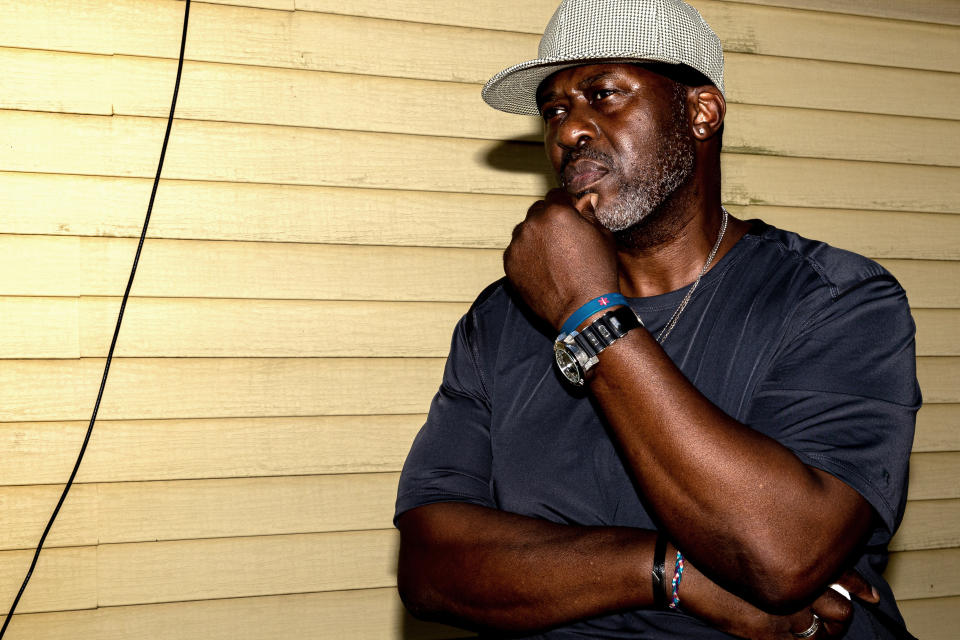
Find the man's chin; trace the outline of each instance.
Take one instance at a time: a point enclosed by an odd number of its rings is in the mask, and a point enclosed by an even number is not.
[[[614,233],[626,231],[643,224],[644,220],[649,217],[646,212],[639,212],[627,206],[620,201],[611,202],[600,199],[594,211],[595,219],[604,227]]]

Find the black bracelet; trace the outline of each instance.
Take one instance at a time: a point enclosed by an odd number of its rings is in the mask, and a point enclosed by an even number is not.
[[[666,536],[662,532],[658,532],[654,553],[652,574],[653,596],[653,602],[656,609],[666,609],[666,592],[664,579],[665,561],[667,542]]]

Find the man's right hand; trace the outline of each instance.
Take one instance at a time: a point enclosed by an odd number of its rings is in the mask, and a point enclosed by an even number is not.
[[[524,221],[515,227],[510,244],[503,254],[505,275],[532,311],[547,321],[558,331],[565,320],[584,303],[598,296],[620,291],[617,260],[612,234],[595,223],[593,215],[597,194],[588,194],[576,201],[562,189],[552,189],[545,197],[531,206]]]
[[[821,618],[823,631],[815,637],[835,637],[843,634],[849,625],[853,610],[850,600],[829,587],[811,606],[811,610]],[[845,572],[835,583],[848,591],[851,596],[868,603],[875,604],[879,602],[879,593],[858,573],[852,569]]]
[[[819,630],[810,640],[841,637],[850,624],[854,609],[849,600],[830,587],[809,606],[791,615],[776,615],[765,612],[708,581],[702,574],[696,573],[697,578],[706,582],[698,585],[696,596],[687,598],[684,602],[684,609],[716,628],[732,635],[751,640],[795,640],[796,635],[808,629],[813,622],[814,613],[820,620]],[[879,602],[879,595],[860,574],[853,570],[848,570],[836,582],[848,591],[851,596],[870,603]],[[688,563],[683,584],[687,584],[689,568]]]

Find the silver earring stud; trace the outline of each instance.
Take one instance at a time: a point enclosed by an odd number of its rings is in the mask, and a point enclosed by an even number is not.
[[[702,134],[706,133],[705,132],[705,129],[702,127],[699,128],[699,133]]]

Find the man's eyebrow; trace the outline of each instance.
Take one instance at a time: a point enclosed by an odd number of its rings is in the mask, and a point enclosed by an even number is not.
[[[582,91],[589,87],[593,83],[607,76],[613,75],[613,72],[609,71],[602,71],[583,80],[578,83],[577,88]],[[543,93],[538,93],[536,99],[538,107],[551,100],[555,99],[558,94],[556,91],[551,90]]]
[[[598,73],[583,80],[577,85],[578,89],[583,90],[587,88],[592,84],[597,81],[607,76],[613,75],[613,72],[609,71],[603,71]]]

